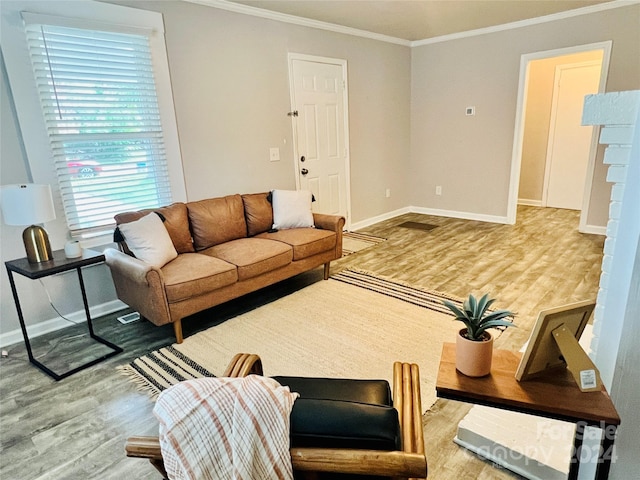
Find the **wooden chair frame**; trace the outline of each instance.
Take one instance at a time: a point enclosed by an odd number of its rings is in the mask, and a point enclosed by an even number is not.
[[[395,362],[393,368],[393,403],[398,412],[402,439],[402,450],[395,451],[319,448],[290,448],[292,464],[296,478],[314,478],[317,472],[339,473],[384,476],[399,478],[419,478],[423,479],[427,477],[427,463],[424,448],[419,372],[418,366],[414,364]],[[147,458],[162,475],[167,478],[163,463],[159,441],[157,437],[134,436],[127,439],[125,449],[127,457]],[[241,353],[235,355],[222,376],[241,377],[251,374],[263,375],[262,362],[258,355]]]

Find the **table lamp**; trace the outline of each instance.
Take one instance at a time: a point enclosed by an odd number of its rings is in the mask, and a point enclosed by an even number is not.
[[[52,253],[47,233],[41,226],[35,225],[50,221],[56,218],[50,185],[28,184],[20,184],[18,185],[6,185],[1,187],[1,204],[4,221],[7,225],[28,226],[22,234],[28,261],[32,263],[39,263],[48,261],[52,259]]]

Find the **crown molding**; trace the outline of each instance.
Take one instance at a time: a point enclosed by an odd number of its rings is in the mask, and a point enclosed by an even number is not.
[[[249,15],[296,25],[308,27],[349,35],[361,37],[404,46],[411,46],[411,41],[403,39],[358,29],[296,16],[236,3],[225,0],[182,0],[190,3],[194,3],[237,13]]]
[[[608,2],[529,19],[478,29],[414,41],[394,37],[358,29],[267,10],[242,4],[235,3],[227,0],[182,0],[187,2],[211,7],[242,14],[254,16],[271,20],[344,34],[366,38],[409,47],[416,47],[493,33],[520,28],[599,12],[632,5],[640,4],[640,0],[615,0]]]
[[[640,4],[640,0],[615,0],[610,2],[593,5],[576,9],[524,20],[478,29],[446,35],[410,42],[410,47],[415,47],[482,35],[531,26],[555,21],[599,12],[632,5],[636,4]]]

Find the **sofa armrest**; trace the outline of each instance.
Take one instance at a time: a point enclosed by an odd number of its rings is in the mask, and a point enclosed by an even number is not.
[[[313,213],[314,225],[318,228],[332,231],[342,233],[345,223],[345,218],[341,216],[324,214]]]
[[[168,306],[162,271],[138,259],[112,248],[104,250],[105,261],[110,269],[118,297],[122,301],[138,312],[145,318],[157,325],[163,325],[172,322]]]
[[[118,250],[110,248],[104,249],[105,261],[112,271],[114,270],[128,277],[133,281],[137,283],[146,283],[148,274],[156,269],[152,266],[130,255]]]
[[[345,223],[345,218],[341,216],[324,214],[313,213],[314,221],[315,228],[336,232],[336,244],[334,254],[334,258],[337,259],[342,258],[343,230]],[[326,262],[324,276],[325,280],[329,278],[329,263]]]

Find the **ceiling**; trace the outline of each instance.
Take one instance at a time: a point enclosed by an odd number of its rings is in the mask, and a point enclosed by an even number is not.
[[[270,11],[361,30],[409,41],[422,40],[510,23],[558,13],[608,2],[613,0],[228,0],[230,2]]]

